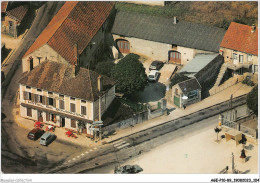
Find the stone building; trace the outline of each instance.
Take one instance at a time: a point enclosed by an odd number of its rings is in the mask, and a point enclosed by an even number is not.
[[[88,136],[92,137],[94,132],[89,129],[91,123],[96,120],[101,120],[102,116],[113,100],[115,96],[115,81],[105,76],[102,76],[95,72],[87,69],[51,61],[45,61],[35,67],[32,71],[25,73],[19,81],[20,87],[20,115],[25,118],[41,121],[46,123],[74,130],[78,130],[79,122],[84,124],[82,131]]]
[[[197,102],[201,101],[201,86],[196,78],[192,78],[192,79],[187,80],[179,83],[173,86],[172,89],[172,100],[174,101],[174,105],[181,108]],[[185,95],[187,98],[186,100],[184,97]]]
[[[159,60],[182,65],[186,65],[189,61],[193,59],[196,54],[203,53],[218,53],[220,44],[225,34],[225,30],[217,27],[207,26],[189,22],[179,21],[176,17],[172,18],[167,18],[142,14],[118,11],[116,15],[113,27],[111,32],[113,35],[116,49],[114,49],[114,57],[118,58],[129,53],[135,53],[147,56],[155,60]]]
[[[223,67],[225,67],[225,70],[231,72],[232,75],[241,76],[245,74],[250,75],[256,81],[258,77],[258,28],[255,26],[250,26],[232,22],[229,27],[220,45],[219,54],[223,55],[225,64]]]
[[[1,3],[1,28],[2,28],[1,32],[10,36],[17,38],[17,37],[19,34],[21,26],[24,24],[26,15],[28,11],[29,7],[28,5],[21,5],[12,8],[8,7],[8,2],[6,1],[2,2]]]
[[[73,1],[67,1],[53,18],[48,25],[28,50],[22,58],[23,72],[32,70],[35,67],[42,62],[46,60],[75,65],[79,57],[79,63],[81,67],[88,68],[90,64],[99,59],[100,56],[104,48],[104,40],[105,32],[112,17],[114,6],[114,2],[110,2],[100,1],[96,2],[92,1],[81,2]]]

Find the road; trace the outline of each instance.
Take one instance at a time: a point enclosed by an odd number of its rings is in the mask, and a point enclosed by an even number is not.
[[[174,139],[182,137],[186,133],[194,133],[199,131],[205,127],[211,126],[213,127],[218,124],[218,115],[214,115],[208,118],[206,116],[203,112],[192,117],[188,116],[175,120],[170,121],[170,122],[147,129],[140,132],[134,133],[134,128],[135,127],[131,128],[133,134],[123,138],[114,141],[99,148],[95,150],[89,151],[81,151],[78,156],[72,157],[67,161],[62,164],[58,164],[58,167],[48,170],[46,173],[104,173],[101,168],[108,169],[104,167],[111,166],[109,167],[119,165],[132,158],[136,158],[141,154],[149,151],[156,147]],[[242,107],[238,107],[238,114],[244,111],[246,107],[244,104]],[[187,123],[191,124],[186,126],[180,125]],[[220,106],[214,110],[218,111],[221,106]],[[208,113],[213,113],[212,111],[208,111]]]

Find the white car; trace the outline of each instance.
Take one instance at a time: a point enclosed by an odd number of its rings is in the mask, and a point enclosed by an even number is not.
[[[159,73],[157,70],[152,70],[149,72],[148,79],[150,81],[156,81],[158,79]]]

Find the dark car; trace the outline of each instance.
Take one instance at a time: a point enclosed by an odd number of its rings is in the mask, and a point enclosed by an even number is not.
[[[162,61],[153,61],[150,66],[149,69],[150,70],[159,70],[161,67],[162,69],[163,63]]]
[[[44,130],[43,130],[39,128],[35,128],[29,132],[27,136],[29,138],[27,139],[36,140],[44,134]]]

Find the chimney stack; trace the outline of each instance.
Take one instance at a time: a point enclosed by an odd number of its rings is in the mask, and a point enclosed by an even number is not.
[[[103,78],[100,74],[97,79],[97,83],[98,87],[97,85],[99,91],[102,91],[103,89]]]
[[[254,31],[255,33],[256,27],[253,23],[251,31],[253,33]]]
[[[173,24],[177,24],[177,17],[175,15],[173,19]]]
[[[78,52],[78,45],[77,42],[74,46],[74,54],[76,58],[76,64],[79,65],[79,61]]]

